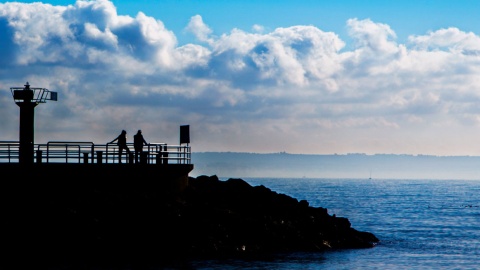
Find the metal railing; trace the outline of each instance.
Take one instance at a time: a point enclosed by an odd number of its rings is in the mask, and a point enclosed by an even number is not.
[[[191,164],[191,147],[187,145],[169,145],[165,143],[150,143],[144,146],[143,151],[136,156],[134,150],[133,143],[127,143],[130,153],[125,150],[120,154],[119,148],[116,143],[98,144],[91,142],[59,141],[52,141],[45,144],[34,144],[35,153],[34,154],[36,163],[106,163],[110,164],[117,163],[162,164]],[[0,163],[19,163],[20,142],[16,141],[0,141]]]
[[[0,141],[0,162],[13,163],[18,163],[19,161],[19,155],[20,143],[17,141]]]

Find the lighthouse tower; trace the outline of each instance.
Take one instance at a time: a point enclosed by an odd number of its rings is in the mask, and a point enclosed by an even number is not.
[[[52,92],[45,88],[32,88],[27,81],[23,88],[21,87],[12,87],[10,88],[14,101],[20,108],[20,117],[19,140],[19,163],[24,164],[32,164],[34,160],[34,108],[40,103],[44,103],[48,100],[57,101],[57,92]]]

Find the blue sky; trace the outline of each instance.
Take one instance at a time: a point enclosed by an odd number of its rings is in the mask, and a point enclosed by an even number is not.
[[[279,27],[287,27],[295,25],[313,25],[320,28],[324,31],[333,31],[343,38],[348,39],[345,27],[346,20],[353,18],[366,19],[387,24],[395,31],[400,42],[405,42],[410,34],[424,34],[430,31],[453,26],[460,28],[464,31],[479,31],[479,20],[475,11],[480,9],[480,1],[467,0],[454,1],[436,0],[413,0],[395,1],[373,0],[366,1],[354,0],[324,1],[320,0],[300,1],[285,0],[273,1],[186,1],[182,0],[154,1],[143,0],[145,1],[113,1],[119,13],[134,16],[140,10],[156,18],[161,18],[167,27],[175,32],[180,40],[188,40],[187,34],[183,33],[183,29],[192,16],[199,14],[217,35],[230,32],[234,28],[251,31],[253,25],[260,25],[271,31]],[[64,3],[69,1],[58,1],[58,3]]]
[[[99,1],[0,2],[0,139],[18,140],[19,109],[13,102],[9,87],[22,86],[28,81],[32,87],[44,87],[57,92],[60,100],[37,106],[35,118],[35,143],[63,140],[109,142],[125,128],[130,138],[141,128],[147,141],[178,144],[179,125],[190,125],[192,151],[280,152],[313,154],[354,153],[378,154],[480,155],[480,111],[480,1],[172,1]]]

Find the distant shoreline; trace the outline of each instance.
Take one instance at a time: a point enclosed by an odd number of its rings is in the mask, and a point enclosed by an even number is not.
[[[190,174],[195,176],[216,174],[220,177],[237,177],[241,178],[258,177],[293,178],[332,178],[377,179],[428,179],[451,180],[480,180],[480,156],[445,156],[381,154],[370,155],[364,154],[340,154],[324,155],[277,153],[270,153],[264,154],[260,153],[224,152],[192,152],[192,161],[195,165],[195,169]]]

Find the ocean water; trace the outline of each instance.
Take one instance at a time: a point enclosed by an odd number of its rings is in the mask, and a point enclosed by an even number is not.
[[[243,178],[252,186],[263,185],[271,190],[291,196],[299,200],[306,199],[311,206],[328,208],[329,214],[348,218],[354,228],[360,231],[367,231],[375,234],[381,241],[376,247],[367,249],[332,251],[317,253],[280,254],[267,260],[222,260],[194,261],[188,265],[193,269],[480,269],[480,181],[454,180],[346,179],[312,179],[304,178],[298,179],[276,178]]]

